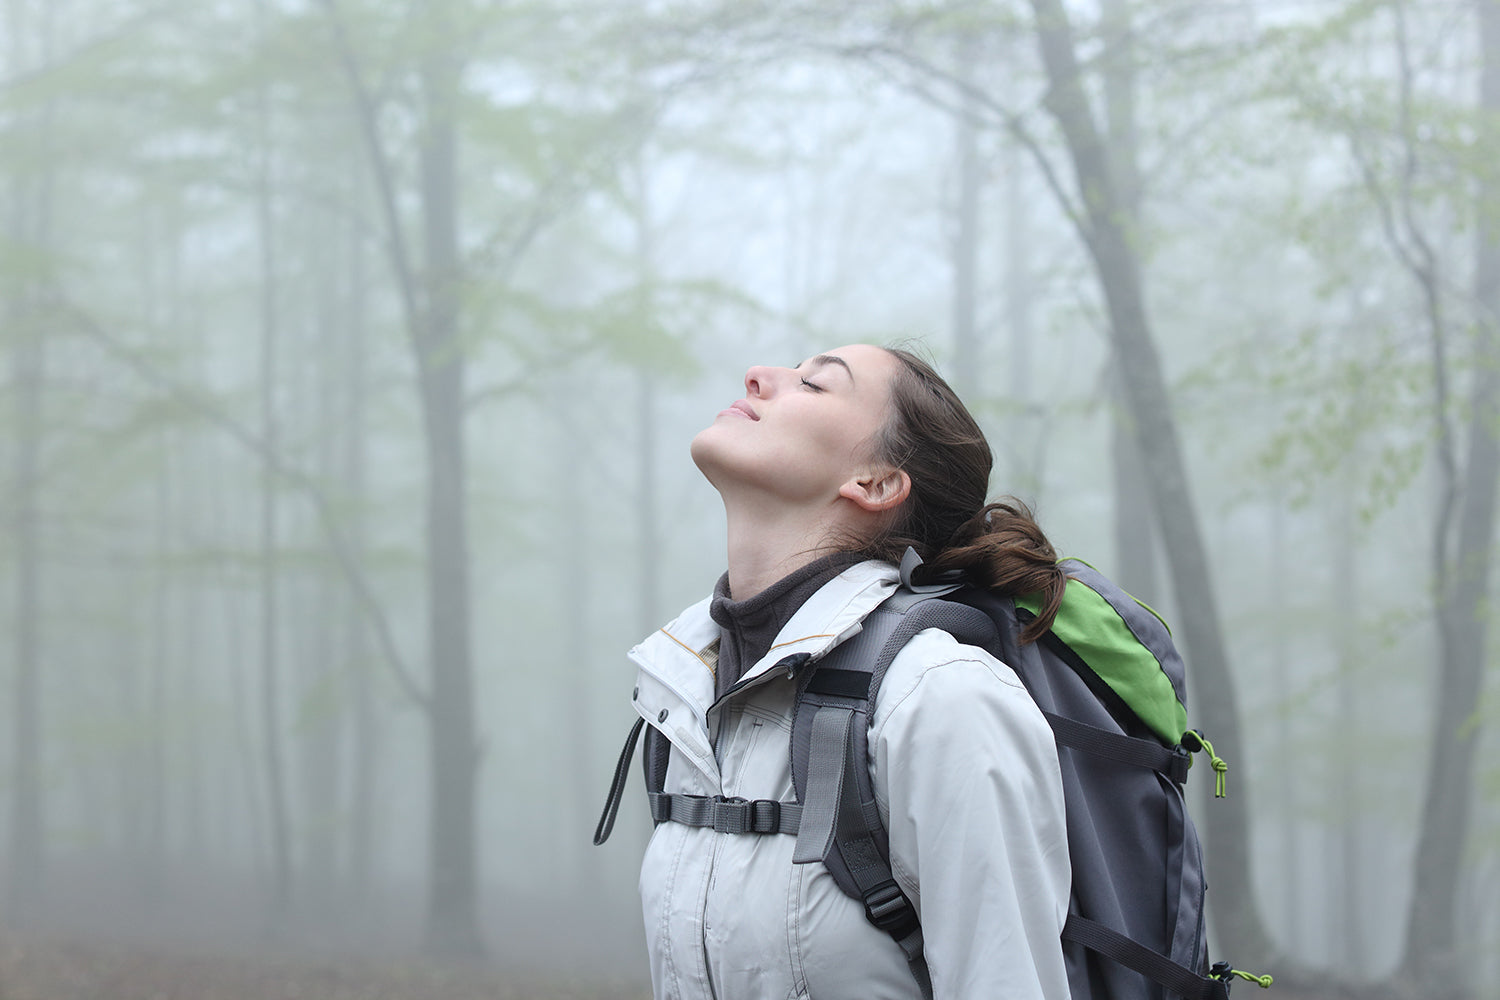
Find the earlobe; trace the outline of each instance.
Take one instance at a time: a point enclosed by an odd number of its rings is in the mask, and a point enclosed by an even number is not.
[[[866,478],[852,479],[840,488],[839,495],[852,501],[862,509],[875,513],[884,512],[898,507],[909,496],[911,484],[909,475],[903,470],[886,471]]]

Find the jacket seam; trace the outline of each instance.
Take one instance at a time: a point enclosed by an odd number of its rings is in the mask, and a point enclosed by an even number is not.
[[[714,664],[710,664],[701,654],[700,652],[695,650],[663,628],[660,631],[676,644],[688,652],[708,669],[712,675],[716,677],[716,668]]]
[[[788,949],[792,980],[790,993],[794,996],[805,996],[807,992],[805,970],[801,950],[804,883],[808,866],[793,863],[787,884],[788,914]]]
[[[662,901],[658,923],[658,940],[662,942],[664,957],[664,972],[671,988],[669,995],[682,995],[681,977],[678,971],[674,944],[671,933],[671,900],[675,893],[678,872],[686,849],[688,837],[678,837],[677,849],[673,854],[671,867],[662,894]]]
[[[812,634],[774,644],[768,650],[773,650],[813,640],[832,638],[839,633],[824,633]]]

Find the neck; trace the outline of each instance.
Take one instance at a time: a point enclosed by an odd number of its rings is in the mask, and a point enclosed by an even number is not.
[[[826,511],[812,517],[806,510],[769,512],[730,503],[726,500],[728,551],[728,580],[731,596],[736,601],[746,600],[760,593],[787,575],[836,549],[828,540],[837,537],[838,523]]]

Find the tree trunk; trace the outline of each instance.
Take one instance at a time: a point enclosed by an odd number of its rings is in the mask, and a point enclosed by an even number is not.
[[[353,702],[349,723],[350,787],[348,879],[357,901],[366,901],[372,887],[375,834],[379,826],[375,812],[375,789],[381,743],[378,738],[373,691],[373,656],[357,599],[347,595],[342,615],[345,652]],[[360,571],[364,572],[366,495],[367,491],[366,415],[369,374],[365,248],[356,224],[349,222],[341,228],[346,272],[338,325],[344,339],[343,370],[348,387],[340,422],[344,430],[340,477],[353,515],[349,530],[349,544]]]
[[[349,682],[348,653],[339,617],[348,600],[337,571],[325,572],[321,567],[307,579],[308,599],[300,603],[302,640],[298,645],[299,655],[309,660],[298,672],[305,700],[310,692],[315,709],[295,726],[301,737],[301,799],[304,834],[305,893],[324,916],[333,910],[340,887],[340,841],[336,828],[343,815],[342,789],[345,746],[340,742]],[[303,407],[310,410],[310,424],[317,429],[316,460],[318,478],[343,485],[341,439],[350,432],[340,419],[346,411],[341,396],[348,389],[338,317],[341,306],[341,234],[336,215],[330,211],[315,220],[316,229],[304,238],[319,247],[317,257],[321,267],[316,279],[316,335],[308,348],[313,357],[306,366]]]
[[[956,41],[956,75],[963,83],[960,109],[955,118],[955,157],[958,170],[958,186],[951,249],[953,275],[952,308],[954,390],[971,406],[976,405],[979,386],[977,316],[977,289],[981,179],[976,122],[978,114],[973,82],[977,46],[974,32],[966,31]]]
[[[1029,225],[1029,198],[1026,169],[1027,162],[1018,143],[1010,142],[1005,147],[1006,220],[1005,225],[1005,314],[1008,339],[1006,393],[1019,431],[1000,438],[1007,453],[1006,490],[1017,494],[1039,489],[1042,481],[1042,453],[1046,438],[1045,427],[1039,422],[1037,408],[1033,403],[1033,312],[1032,235]]]
[[[43,703],[40,666],[43,571],[40,533],[41,463],[45,426],[43,393],[46,376],[44,313],[48,302],[35,281],[24,277],[7,291],[7,331],[10,335],[13,445],[9,493],[14,569],[12,654],[14,658],[11,801],[9,838],[10,898],[15,913],[34,912],[42,903],[46,881]],[[34,161],[16,165],[9,186],[8,225],[16,240],[41,257],[50,252],[52,183],[50,171],[51,101],[36,111],[19,113],[11,131],[12,140],[31,150]],[[30,5],[20,2],[9,4],[11,46],[7,54],[13,73],[30,67],[25,44],[28,37],[39,40],[40,63],[46,64],[51,50],[51,16],[44,5],[37,26],[26,23]]]
[[[1474,754],[1482,728],[1476,713],[1485,665],[1488,601],[1500,456],[1495,430],[1500,424],[1500,251],[1500,221],[1494,208],[1500,185],[1492,163],[1480,179],[1477,195],[1475,294],[1477,314],[1464,481],[1460,485],[1454,537],[1439,539],[1440,578],[1436,581],[1439,652],[1439,680],[1433,740],[1414,873],[1414,885],[1402,966],[1403,977],[1424,987],[1425,995],[1438,998],[1465,995],[1464,959],[1458,953],[1457,901],[1473,786]],[[1482,60],[1478,148],[1492,148],[1500,138],[1500,2],[1476,0]]]
[[[380,137],[379,107],[365,83],[337,0],[322,0],[351,90],[384,221],[391,264],[415,361],[426,445],[427,483],[426,508],[429,692],[405,686],[427,711],[430,774],[427,946],[432,952],[472,956],[484,952],[477,915],[478,875],[475,796],[479,760],[472,703],[472,653],[467,525],[465,357],[459,329],[461,290],[457,220],[457,141],[455,120],[461,66],[453,54],[451,11],[445,3],[428,5],[428,51],[421,70],[421,204],[426,272],[418,280],[405,239],[394,174]]]
[[[473,706],[466,470],[464,351],[459,341],[460,277],[457,225],[457,144],[455,123],[458,71],[446,52],[436,51],[424,65],[425,129],[421,142],[422,201],[426,258],[425,286],[427,310],[413,332],[427,445],[428,485],[426,505],[429,609],[431,818],[428,947],[439,954],[472,955],[483,952],[477,913],[478,864],[475,799],[478,764]]]
[[[1140,269],[1129,235],[1122,226],[1117,190],[1079,70],[1070,22],[1060,0],[1032,0],[1041,52],[1050,84],[1046,105],[1064,135],[1084,203],[1083,234],[1101,284],[1110,321],[1110,330],[1169,566],[1187,654],[1199,684],[1194,713],[1223,756],[1243,761],[1239,719],[1211,574],[1162,370],[1147,318]],[[1256,908],[1251,868],[1248,783],[1241,782],[1207,813],[1205,827],[1212,848],[1208,858],[1215,927],[1222,946],[1240,962],[1264,962],[1273,947]]]
[[[45,883],[44,814],[42,697],[40,687],[40,667],[42,567],[39,532],[41,436],[43,432],[42,382],[45,371],[44,343],[37,313],[38,297],[32,288],[20,295],[20,321],[9,324],[12,337],[11,382],[14,394],[12,411],[13,453],[10,490],[12,543],[15,568],[12,647],[14,659],[14,727],[12,733],[13,763],[10,850],[12,900],[18,913],[39,905]]]
[[[277,358],[278,322],[278,292],[275,268],[272,139],[267,80],[257,86],[255,98],[257,156],[255,210],[260,272],[260,432],[268,458],[263,462],[263,489],[260,508],[260,697],[269,813],[272,874],[267,934],[275,934],[290,905],[292,876],[282,748],[278,544],[278,478],[272,461],[279,447],[276,409],[279,375]],[[254,0],[260,34],[266,34],[264,0]]]
[[[1111,397],[1111,464],[1114,500],[1114,537],[1117,562],[1115,578],[1126,590],[1149,603],[1161,602],[1155,559],[1156,537],[1148,487],[1116,349],[1111,349],[1107,382]],[[1103,39],[1107,56],[1103,64],[1110,159],[1118,188],[1119,218],[1132,246],[1138,247],[1142,229],[1135,96],[1137,86],[1132,27],[1128,0],[1105,0],[1103,7]]]
[[[1359,582],[1364,578],[1360,571],[1357,525],[1360,521],[1354,489],[1357,477],[1351,474],[1339,485],[1335,499],[1337,523],[1331,529],[1333,579],[1344,594],[1331,614],[1338,653],[1334,691],[1333,724],[1335,733],[1356,734],[1360,731],[1358,694],[1364,678],[1360,669],[1361,637]],[[1361,903],[1359,864],[1363,856],[1359,804],[1362,769],[1354,768],[1332,793],[1334,822],[1325,839],[1328,909],[1330,956],[1336,968],[1355,969],[1364,967],[1360,953],[1364,910]]]

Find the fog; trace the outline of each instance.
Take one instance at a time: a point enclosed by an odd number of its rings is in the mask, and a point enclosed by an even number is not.
[[[27,995],[22,951],[77,945],[98,953],[408,963],[649,995],[635,875],[651,825],[634,775],[610,842],[590,841],[632,713],[629,647],[708,592],[724,568],[723,507],[688,459],[690,437],[738,395],[749,364],[789,364],[842,343],[912,341],[947,373],[987,430],[996,458],[991,490],[1029,502],[1059,549],[1105,570],[1172,623],[1189,665],[1189,716],[1230,760],[1226,801],[1197,772],[1190,796],[1209,853],[1214,952],[1305,990],[1404,989],[1409,996],[1500,997],[1500,806],[1491,589],[1500,424],[1500,7],[1484,0],[1101,0],[1097,2],[392,2],[388,0],[10,0],[0,15],[0,869],[0,996]]]

